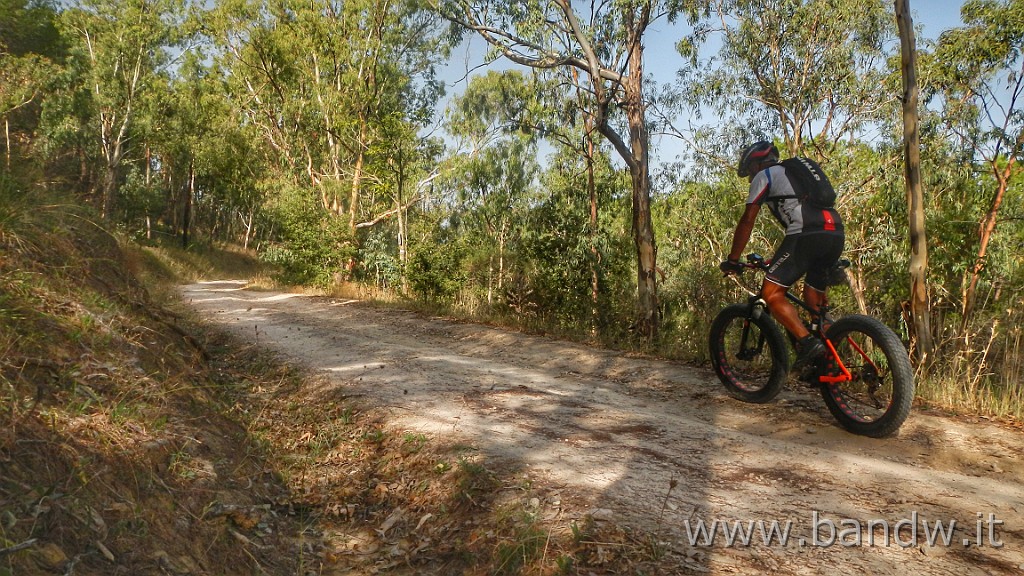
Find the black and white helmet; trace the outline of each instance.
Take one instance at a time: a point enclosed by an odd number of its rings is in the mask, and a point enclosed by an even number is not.
[[[750,170],[754,166],[767,161],[777,161],[779,158],[779,152],[775,145],[771,142],[765,141],[759,141],[745,148],[741,154],[737,169],[737,175],[741,177],[746,177],[750,175]]]

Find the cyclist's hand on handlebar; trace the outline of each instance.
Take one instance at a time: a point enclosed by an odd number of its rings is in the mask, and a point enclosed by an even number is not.
[[[744,266],[737,260],[728,259],[720,263],[719,267],[721,271],[727,275],[735,274],[739,274],[743,272]]]

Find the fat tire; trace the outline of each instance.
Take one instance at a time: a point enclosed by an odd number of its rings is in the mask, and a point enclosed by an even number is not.
[[[838,320],[828,329],[828,338],[839,348],[843,347],[842,338],[848,334],[858,332],[869,338],[885,355],[892,387],[891,400],[879,417],[869,420],[862,418],[849,405],[843,383],[821,385],[821,390],[824,400],[830,412],[845,429],[855,434],[877,438],[885,437],[897,431],[909,415],[915,392],[914,376],[907,351],[895,333],[881,322],[871,317],[860,315],[848,315]]]
[[[774,320],[764,310],[758,317],[752,317],[750,304],[737,303],[726,307],[715,317],[709,332],[709,348],[713,368],[729,395],[739,400],[750,403],[766,403],[775,398],[783,388],[787,378],[789,368],[787,347],[783,336]],[[725,337],[730,328],[735,329],[734,323],[743,323],[748,321],[758,329],[765,339],[764,345],[768,348],[762,352],[769,354],[771,363],[767,380],[761,387],[743,381],[731,362],[733,357],[725,347]]]

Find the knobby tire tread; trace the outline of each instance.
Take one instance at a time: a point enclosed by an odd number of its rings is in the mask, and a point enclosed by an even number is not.
[[[914,376],[907,352],[899,338],[884,324],[873,318],[861,315],[849,315],[839,319],[829,329],[828,335],[835,345],[841,345],[836,341],[839,336],[854,332],[859,332],[871,338],[884,353],[892,380],[892,400],[882,416],[871,422],[860,421],[848,414],[842,407],[842,382],[834,386],[822,385],[821,392],[828,409],[844,428],[855,434],[878,438],[885,437],[897,431],[909,415],[914,395]]]
[[[715,318],[709,332],[709,347],[713,368],[729,395],[739,400],[750,403],[766,403],[772,400],[781,392],[788,377],[788,351],[785,340],[778,326],[765,310],[758,318],[750,318],[750,322],[754,324],[766,338],[766,351],[772,358],[771,371],[767,384],[757,389],[744,389],[732,369],[729,351],[723,349],[723,338],[727,329],[735,322],[742,322],[750,316],[751,308],[750,304],[738,303],[726,307]]]

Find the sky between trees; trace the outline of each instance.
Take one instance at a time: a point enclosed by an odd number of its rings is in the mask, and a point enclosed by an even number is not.
[[[439,71],[439,79],[445,82],[447,96],[438,102],[434,131],[444,122],[443,114],[446,107],[453,98],[463,93],[470,79],[489,70],[526,69],[502,58],[487,64],[485,60],[485,45],[478,35],[468,35],[462,44],[454,50],[446,66]],[[677,26],[662,20],[651,27],[645,37],[645,53],[648,57],[647,70],[659,84],[672,82],[677,70],[684,66],[683,60],[674,47],[681,36]],[[963,24],[960,14],[962,0],[910,0],[915,26],[920,32],[917,39],[919,47],[926,42],[936,41],[940,32]],[[652,135],[654,141],[652,156],[654,165],[676,161],[680,144],[676,139]],[[720,46],[716,43],[710,43],[701,50],[706,54],[714,52]],[[551,147],[541,146],[541,161],[551,151]]]

